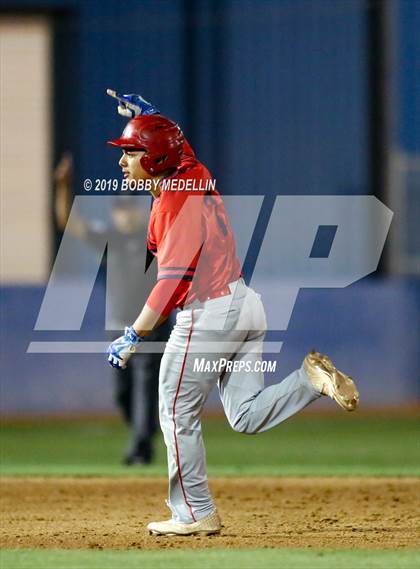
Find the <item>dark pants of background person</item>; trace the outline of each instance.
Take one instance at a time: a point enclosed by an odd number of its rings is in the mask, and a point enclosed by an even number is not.
[[[150,463],[154,456],[154,448],[153,439],[158,427],[158,393],[159,371],[162,353],[139,353],[131,357],[125,370],[114,370],[115,384],[115,400],[127,424],[131,426],[132,432],[127,453],[125,459],[126,464],[141,463]],[[166,322],[147,337],[147,341],[160,342],[166,342],[172,328],[170,323]]]

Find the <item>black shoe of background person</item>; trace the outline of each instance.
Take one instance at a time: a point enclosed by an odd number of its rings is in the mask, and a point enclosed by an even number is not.
[[[124,458],[122,462],[125,466],[142,466],[151,464],[152,460],[151,457],[148,457],[136,454],[130,454],[125,457]]]
[[[128,452],[123,461],[124,464],[128,466],[135,465],[147,465],[151,463],[153,459],[154,453],[153,445],[151,439],[147,438],[143,438],[133,442]]]

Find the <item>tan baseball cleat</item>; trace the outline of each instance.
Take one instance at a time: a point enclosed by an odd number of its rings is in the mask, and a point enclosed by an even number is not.
[[[180,535],[184,536],[200,534],[205,535],[220,534],[221,526],[221,521],[216,509],[212,513],[197,521],[192,523],[183,523],[172,520],[170,520],[159,522],[150,522],[147,527],[151,535]]]
[[[336,369],[331,360],[328,356],[312,351],[304,358],[303,365],[305,371],[309,377],[312,384],[318,391],[334,400],[344,409],[348,411],[354,411],[359,403],[359,393],[355,384],[351,377]]]

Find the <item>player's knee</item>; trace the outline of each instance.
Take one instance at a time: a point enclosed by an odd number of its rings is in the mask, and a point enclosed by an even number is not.
[[[230,421],[230,424],[233,429],[234,430],[239,433],[248,435],[252,435],[257,433],[254,426],[247,416],[243,416],[238,418],[237,417],[234,421]]]

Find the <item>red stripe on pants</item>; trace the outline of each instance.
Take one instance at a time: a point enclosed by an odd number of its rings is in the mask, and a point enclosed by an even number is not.
[[[174,433],[174,437],[176,452],[176,457],[179,476],[180,483],[183,495],[185,502],[189,509],[193,520],[196,523],[196,519],[191,506],[187,499],[182,477],[179,449],[177,437],[176,432],[176,404],[178,397],[184,371],[193,329],[194,319],[194,314],[192,310],[192,319],[191,326],[188,337],[187,344],[179,379],[173,405],[173,411],[172,409],[173,417]]]

